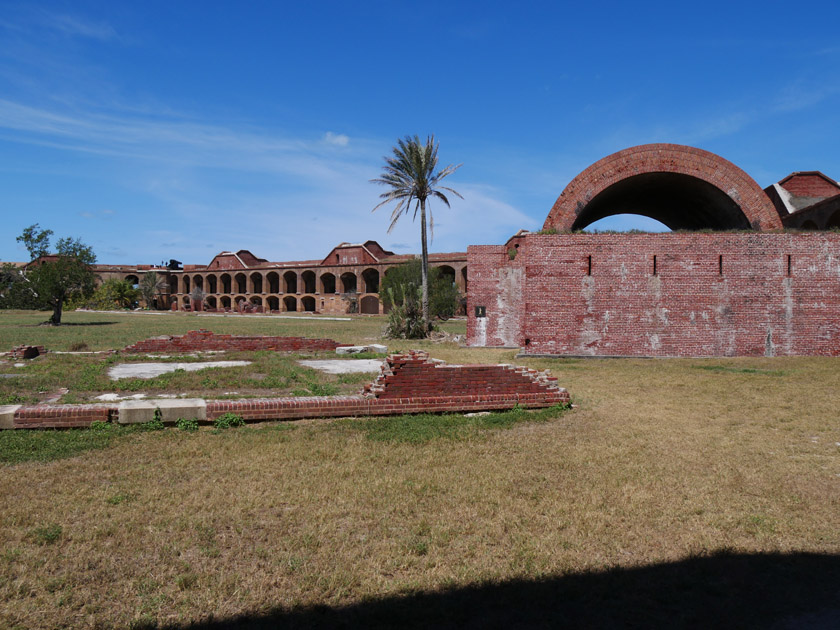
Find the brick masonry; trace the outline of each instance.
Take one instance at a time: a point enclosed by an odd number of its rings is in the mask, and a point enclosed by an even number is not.
[[[548,373],[507,365],[447,365],[429,358],[426,353],[414,352],[404,355],[393,355],[384,362],[381,375],[358,396],[300,397],[206,401],[205,418],[210,422],[228,412],[239,414],[247,421],[289,420],[305,418],[356,417],[420,413],[485,411],[510,409],[517,405],[526,408],[541,408],[570,403],[570,396]],[[88,427],[94,421],[119,422],[120,403],[88,405],[41,405],[12,407],[8,409],[11,422],[0,423],[0,428],[67,428]]]
[[[782,221],[773,204],[761,188],[746,172],[722,157],[698,148],[672,144],[649,144],[634,147],[620,151],[603,158],[586,169],[571,181],[554,204],[544,224],[544,229],[554,229],[561,231],[577,229],[576,222],[579,213],[600,193],[622,180],[638,175],[652,173],[674,173],[688,176],[707,182],[725,193],[738,205],[754,230],[782,229]]]
[[[298,337],[219,335],[207,330],[188,331],[184,336],[163,336],[151,338],[127,347],[122,351],[132,353],[171,352],[175,353],[203,351],[249,351],[266,350],[295,352],[304,351],[332,351],[341,346],[345,345],[329,339],[315,339]]]
[[[9,356],[12,359],[32,359],[37,357],[46,353],[47,351],[43,345],[36,346],[28,345],[20,345],[15,347],[10,351]]]
[[[529,234],[519,239],[517,254],[512,260],[504,246],[475,246],[469,248],[468,344],[475,346],[521,346],[523,354],[618,356],[713,356],[840,355],[840,233],[714,233],[680,232],[657,234]],[[478,305],[486,308],[486,318],[475,317]],[[513,279],[521,284],[512,290]]]

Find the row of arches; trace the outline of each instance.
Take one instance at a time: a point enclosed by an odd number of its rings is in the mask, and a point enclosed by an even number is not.
[[[243,272],[212,274],[201,273],[170,276],[170,293],[181,293],[188,294],[197,288],[208,294],[224,294],[247,293],[252,294],[277,293],[379,293],[380,275],[378,270],[370,268],[365,270],[359,275],[349,272],[338,275],[328,272],[316,276],[315,271],[307,270],[302,272],[288,271],[282,274],[278,272]]]
[[[323,309],[323,297],[319,306],[319,297],[309,295],[304,295],[300,297],[289,295],[270,295],[266,297],[239,295],[229,296],[225,295],[220,297],[212,296],[204,297],[202,307],[211,310],[241,311],[245,305],[250,310],[273,312],[316,312]],[[378,314],[380,310],[380,301],[376,295],[366,295],[359,300],[359,312],[365,314]],[[189,308],[191,300],[188,295],[181,298],[173,297],[172,301],[179,308]]]
[[[180,276],[173,274],[169,276],[169,294],[189,294],[197,288],[208,295],[261,294],[319,294],[357,293],[370,294],[379,293],[380,285],[380,272],[374,268],[368,268],[360,273],[346,272],[338,275],[330,272],[324,272],[317,276],[313,270],[277,272],[235,272],[215,274],[211,273],[186,273]],[[458,276],[454,267],[442,264],[439,268],[443,274],[451,278],[451,283],[457,283]],[[466,294],[467,276],[465,265],[461,271],[461,289]],[[386,275],[391,268],[385,270]]]

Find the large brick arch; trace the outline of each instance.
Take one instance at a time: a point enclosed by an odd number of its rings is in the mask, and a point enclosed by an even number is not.
[[[544,224],[544,228],[565,231],[582,229],[598,219],[622,213],[641,214],[659,220],[672,229],[782,229],[782,222],[771,201],[755,181],[741,169],[717,155],[701,149],[673,144],[647,144],[626,149],[603,158],[586,169],[571,181],[554,204]]]

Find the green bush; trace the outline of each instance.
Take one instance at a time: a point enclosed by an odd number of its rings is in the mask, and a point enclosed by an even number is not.
[[[162,417],[162,411],[157,407],[154,411],[152,420],[143,424],[142,427],[145,430],[151,431],[158,430],[162,430],[165,428],[164,423]]]
[[[214,420],[214,428],[219,430],[243,426],[245,422],[241,415],[230,412],[227,412]]]
[[[419,259],[415,259],[388,269],[383,279],[380,290],[381,298],[385,307],[404,306],[408,295],[410,300],[417,288],[422,288],[421,269],[421,263]],[[460,292],[450,277],[442,273],[440,267],[429,267],[429,308],[430,318],[438,317],[445,319],[455,314],[460,306],[461,296]]]
[[[199,424],[197,419],[193,418],[189,419],[183,418],[179,418],[176,423],[177,428],[183,431],[193,432],[199,430]]]

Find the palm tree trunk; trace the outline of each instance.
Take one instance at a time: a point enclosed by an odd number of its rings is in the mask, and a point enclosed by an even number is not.
[[[421,246],[422,250],[421,261],[422,306],[425,329],[428,334],[430,320],[429,313],[428,261],[427,238],[425,199],[420,198],[421,222]]]

